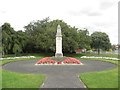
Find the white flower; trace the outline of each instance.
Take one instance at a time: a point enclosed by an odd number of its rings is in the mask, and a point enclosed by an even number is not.
[[[7,60],[12,59],[25,58],[37,58],[34,56],[22,56],[18,57],[10,57],[4,58],[0,58],[0,60],[9,59]]]
[[[80,58],[92,58],[101,59],[105,59],[116,60],[120,60],[120,59],[116,58],[108,57],[102,57],[90,56],[83,56]]]

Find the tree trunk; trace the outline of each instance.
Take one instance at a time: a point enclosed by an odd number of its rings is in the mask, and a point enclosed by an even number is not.
[[[98,56],[100,53],[100,48],[98,48]]]
[[[2,58],[3,58],[5,54],[3,50],[2,53]]]

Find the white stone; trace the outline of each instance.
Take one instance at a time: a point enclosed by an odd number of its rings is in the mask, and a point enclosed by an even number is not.
[[[55,57],[63,57],[62,48],[62,39],[61,28],[59,24],[57,27],[56,40],[56,50]]]

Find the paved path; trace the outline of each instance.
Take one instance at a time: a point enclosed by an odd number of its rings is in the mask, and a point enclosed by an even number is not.
[[[37,65],[36,67],[35,63],[38,61],[34,60],[29,60],[31,61],[21,61],[9,63],[3,66],[2,68],[8,70],[16,72],[27,73],[41,74],[45,74],[47,77],[44,83],[41,88],[85,88],[83,83],[79,80],[79,74],[85,72],[98,71],[111,69],[117,66],[111,63],[99,61],[95,61],[81,60],[81,62],[85,65],[56,65],[58,66],[54,65]]]

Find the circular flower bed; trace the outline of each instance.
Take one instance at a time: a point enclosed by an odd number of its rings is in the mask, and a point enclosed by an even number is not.
[[[65,64],[82,64],[78,59],[69,57],[62,62]]]
[[[46,57],[41,59],[35,64],[55,64],[57,62],[55,60],[51,60],[50,57]]]
[[[68,57],[61,61],[52,60],[50,57],[46,57],[41,59],[34,65],[44,65],[42,64],[47,65],[55,65],[53,64],[58,65],[60,65],[63,64],[61,65],[68,64],[70,65],[71,64],[77,65],[75,64],[83,64],[79,61],[81,60],[75,59],[77,58]]]

